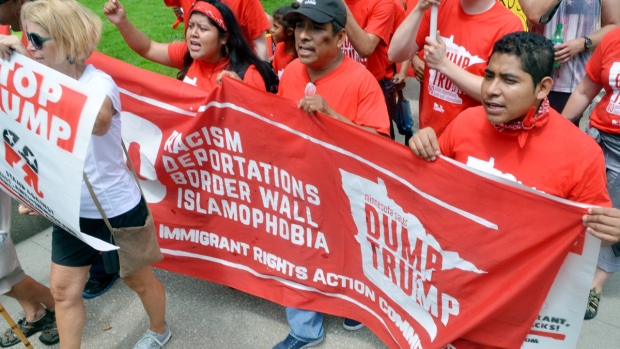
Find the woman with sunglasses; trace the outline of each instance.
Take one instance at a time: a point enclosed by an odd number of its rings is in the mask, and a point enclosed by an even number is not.
[[[49,0],[29,2],[23,5],[21,11],[21,24],[29,42],[26,50],[19,40],[13,36],[0,41],[0,57],[7,60],[13,50],[30,57],[36,61],[83,83],[91,89],[105,94],[106,98],[96,118],[83,170],[113,227],[144,226],[147,214],[146,205],[135,183],[126,170],[121,143],[120,95],[118,87],[108,75],[85,63],[99,42],[101,31],[101,21],[99,17],[74,0]],[[80,348],[85,320],[85,312],[82,294],[90,266],[100,253],[58,226],[54,226],[52,236],[52,260],[50,278],[51,289],[56,308],[56,316],[61,348],[66,349]],[[160,348],[172,337],[165,320],[166,295],[163,286],[154,276],[149,265],[124,278],[125,283],[138,294],[150,321],[149,329],[133,348]],[[80,208],[80,230],[85,233],[105,241],[110,241],[110,232],[83,181]],[[20,206],[20,213],[31,213],[28,208]]]
[[[185,42],[173,43],[159,43],[152,40],[138,29],[127,19],[124,7],[118,0],[109,0],[104,6],[104,13],[111,22],[116,25],[129,47],[143,57],[163,65],[179,69],[178,78],[183,81],[200,87],[209,91],[215,88],[221,81],[221,76],[228,76],[260,89],[274,93],[277,92],[277,77],[269,63],[261,60],[254,52],[245,40],[238,24],[231,10],[225,5],[217,0],[197,1],[192,8],[191,13],[185,35]]]

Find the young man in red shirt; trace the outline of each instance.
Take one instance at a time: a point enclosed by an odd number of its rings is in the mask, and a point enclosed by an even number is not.
[[[535,34],[522,32],[507,35],[496,43],[485,72],[481,90],[483,106],[471,108],[459,114],[438,140],[435,131],[429,127],[423,129],[412,138],[409,144],[415,155],[433,161],[439,153],[464,163],[486,162],[493,165],[493,171],[548,194],[574,201],[601,206],[589,209],[583,220],[587,231],[607,243],[620,242],[620,210],[612,208],[606,188],[605,167],[602,151],[593,139],[582,132],[549,106],[547,97],[552,85],[554,51],[553,44],[543,37]]]
[[[389,137],[389,121],[384,97],[380,87],[371,73],[362,66],[348,57],[341,51],[346,35],[347,12],[342,0],[304,0],[299,8],[291,12],[286,16],[295,16],[295,41],[298,57],[285,68],[281,77],[278,94],[297,102],[299,107],[309,114],[313,115],[318,112],[369,132]],[[324,335],[322,314],[317,312],[291,308],[286,308],[287,319],[291,328],[290,334],[281,342],[276,345],[273,349],[298,349],[312,347],[322,342]]]
[[[425,68],[420,94],[420,128],[432,126],[439,136],[457,114],[467,108],[480,104],[480,88],[484,67],[493,47],[493,43],[506,34],[523,30],[523,25],[516,15],[496,0],[425,0],[418,2],[414,9],[395,32],[388,50],[389,59],[395,62],[407,60],[417,54],[420,49],[424,49]],[[437,40],[430,38],[430,15],[428,9],[432,4],[438,5]]]
[[[480,170],[513,180],[535,189],[561,198],[597,206],[589,209],[583,220],[587,232],[601,239],[605,243],[614,243],[620,241],[620,210],[612,208],[606,187],[605,166],[602,151],[593,138],[583,133],[549,106],[547,97],[553,84],[554,47],[550,41],[537,34],[522,32],[509,34],[499,40],[495,45],[487,66],[481,88],[482,106],[471,108],[459,114],[448,126],[442,136],[437,139],[435,131],[428,127],[415,134],[409,144],[414,153],[419,157],[432,161],[441,154]]]

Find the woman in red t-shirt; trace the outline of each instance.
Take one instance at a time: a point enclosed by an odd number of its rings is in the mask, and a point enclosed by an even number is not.
[[[593,110],[590,117],[589,133],[595,137],[603,149],[606,163],[607,187],[614,208],[620,208],[620,28],[616,28],[605,35],[597,47],[586,66],[586,74],[569,99],[562,113],[566,118],[577,121],[591,102],[604,87],[605,93],[603,97]],[[596,270],[590,293],[586,310],[585,319],[590,319],[596,316],[603,286],[613,273],[620,271],[620,243],[609,246],[602,246],[600,251]]]
[[[213,0],[197,1],[192,8],[185,35],[185,42],[171,43],[159,43],[152,40],[138,29],[127,19],[125,10],[118,0],[109,0],[104,7],[104,13],[111,22],[116,25],[129,47],[143,57],[160,64],[179,69],[178,78],[183,81],[208,90],[214,89],[221,81],[221,76],[227,76],[244,82],[257,88],[271,92],[277,92],[277,78],[269,63],[261,60],[254,52],[243,36],[239,26],[231,10],[221,2]]]

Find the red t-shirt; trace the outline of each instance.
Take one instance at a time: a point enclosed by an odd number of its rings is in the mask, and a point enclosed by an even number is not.
[[[586,74],[596,83],[603,86],[605,90],[605,94],[602,99],[593,110],[590,117],[590,126],[611,134],[620,134],[620,26],[607,33],[598,45],[586,66]]]
[[[405,9],[404,4],[401,0],[393,0],[394,12],[394,23],[392,32],[390,36],[391,39],[391,37],[399,26],[400,26],[406,17]]]
[[[519,18],[498,1],[492,8],[482,14],[470,15],[464,12],[460,4],[460,0],[445,0],[439,5],[437,27],[447,48],[447,54],[450,60],[463,68],[476,75],[483,76],[487,61],[492,51],[493,45],[498,39],[509,33],[524,30]],[[441,73],[431,69],[426,65],[424,80],[421,85],[420,122],[420,128],[431,126],[439,136],[456,115],[465,109],[480,103],[468,96]],[[426,11],[420,25],[416,40],[419,47],[423,48],[430,31],[430,11]]]
[[[385,135],[389,135],[389,118],[384,96],[378,83],[368,71],[350,58],[345,57],[341,64],[328,74],[313,82],[316,87],[316,93],[324,98],[327,104],[337,112],[350,120],[357,125],[370,127]],[[305,95],[305,87],[310,81],[306,68],[299,60],[295,59],[285,68],[280,81],[278,95],[282,96],[296,102],[300,101]]]
[[[219,85],[216,80],[218,73],[223,70],[226,70],[229,63],[229,59],[222,59],[215,63],[208,63],[198,60],[194,60],[187,73],[183,81],[201,88],[210,91]],[[169,57],[174,67],[178,69],[182,69],[184,56],[188,49],[185,42],[174,43],[168,44],[168,51]],[[254,65],[250,65],[247,69],[243,79],[244,83],[262,90],[266,90],[264,80]]]
[[[290,54],[286,52],[284,42],[281,42],[276,45],[276,50],[272,61],[272,65],[279,78],[280,78],[283,72],[285,67],[292,61],[296,58],[296,54],[292,53]]]
[[[229,7],[234,14],[241,29],[244,35],[250,44],[251,47],[253,47],[252,41],[267,31],[271,27],[259,0],[222,0],[223,3]],[[184,24],[186,29],[188,24],[191,9],[196,1],[194,0],[164,0],[165,5],[169,7],[176,6],[182,7],[184,14]]]
[[[487,119],[483,107],[479,106],[463,111],[449,124],[439,141],[442,154],[480,170],[499,175],[540,191],[565,199],[599,206],[612,207],[606,187],[605,165],[602,151],[593,138],[585,134],[550,107],[549,113],[541,117],[548,118],[540,127],[535,127],[528,131],[498,131]],[[516,138],[523,132],[529,132],[522,148]]]
[[[380,41],[372,54],[366,58],[361,58],[346,37],[345,42],[341,48],[345,55],[362,64],[372,73],[376,80],[393,77],[393,70],[392,63],[388,60],[387,53],[389,43],[394,30],[394,6],[391,1],[375,0],[346,0],[346,3],[359,26],[368,34],[373,34],[380,38]]]
[[[419,0],[407,0],[405,1],[407,6],[405,12],[405,16],[408,16],[413,10],[416,7]]]

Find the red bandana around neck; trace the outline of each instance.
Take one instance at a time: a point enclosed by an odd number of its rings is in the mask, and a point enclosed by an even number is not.
[[[547,123],[550,106],[548,98],[545,97],[537,110],[536,107],[532,107],[526,116],[526,117],[521,120],[515,120],[505,123],[494,124],[494,127],[500,132],[509,131],[522,131],[518,136],[518,141],[521,148],[524,146],[528,136],[528,131],[536,127],[540,127]]]

